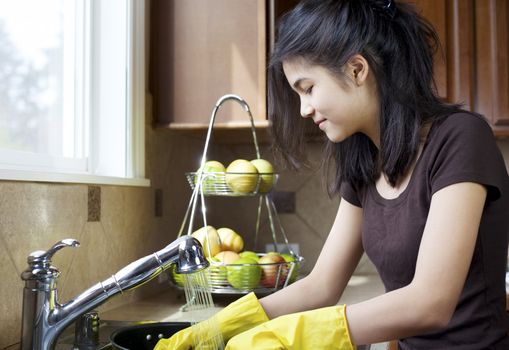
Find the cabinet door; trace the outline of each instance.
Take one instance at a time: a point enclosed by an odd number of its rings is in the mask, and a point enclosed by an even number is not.
[[[476,70],[477,94],[476,109],[488,118],[495,127],[495,131],[501,132],[509,126],[509,38],[508,34],[509,28],[509,5],[507,0],[475,0],[476,31],[476,53],[477,65]]]
[[[466,109],[473,110],[475,93],[474,88],[474,4],[473,0],[410,0],[406,2],[414,3],[419,11],[434,27],[439,37],[441,46],[434,55],[434,77],[439,95],[449,102],[458,103],[463,103]]]
[[[153,110],[156,124],[176,128],[207,128],[212,110],[218,98],[225,94],[234,93],[244,98],[250,106],[255,120],[259,124],[266,124],[266,9],[265,0],[152,0],[151,25],[150,89],[153,96]],[[220,109],[215,126],[249,126],[249,120],[245,112],[236,103],[227,103]]]

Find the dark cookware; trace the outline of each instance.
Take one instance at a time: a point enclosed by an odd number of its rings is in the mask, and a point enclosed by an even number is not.
[[[122,350],[152,350],[155,346],[160,338],[167,338],[179,331],[190,326],[190,323],[186,322],[161,322],[157,323],[142,324],[120,328],[111,334],[110,337],[111,344],[113,349]]]

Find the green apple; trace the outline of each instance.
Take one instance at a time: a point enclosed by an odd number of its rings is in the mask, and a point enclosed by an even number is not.
[[[256,188],[258,180],[258,172],[255,166],[250,162],[246,160],[242,159],[238,159],[230,163],[226,169],[226,173],[225,178],[226,183],[231,190],[236,193],[248,193],[253,192]]]
[[[250,290],[256,287],[260,280],[262,271],[255,260],[250,258],[245,257],[237,260],[233,263],[227,266],[227,279],[231,286],[237,289],[244,290]]]
[[[282,253],[281,255],[287,263],[294,263],[294,265],[292,273],[289,278],[289,283],[293,283],[296,279],[298,274],[298,270],[299,266],[297,261],[296,263],[296,259],[295,256],[286,253]],[[291,265],[292,264],[288,264],[287,268],[289,272]]]
[[[275,176],[273,174],[274,170],[271,163],[264,159],[255,159],[250,161],[256,168],[258,172],[261,176],[260,183],[258,188],[258,192],[263,193],[267,193],[273,188]]]
[[[223,264],[219,259],[215,257],[207,258],[210,263],[208,270],[209,276],[209,282],[212,287],[224,287],[227,283],[227,272],[226,268]]]
[[[202,183],[204,192],[215,191],[217,186],[218,189],[224,181],[225,166],[221,162],[213,160],[208,160],[210,161],[206,161],[203,167],[203,174],[204,178]],[[198,174],[200,169],[197,170],[194,182],[196,186],[198,179]]]
[[[250,251],[244,251],[240,253],[239,254],[241,258],[247,257],[251,258],[256,261],[258,261],[259,257],[256,252]]]

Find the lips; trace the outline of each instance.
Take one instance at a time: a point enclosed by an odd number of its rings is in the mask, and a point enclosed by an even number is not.
[[[325,126],[324,121],[325,123],[326,119],[317,119],[319,120],[315,120],[314,122],[317,126],[318,125],[319,128],[323,130],[324,126]]]

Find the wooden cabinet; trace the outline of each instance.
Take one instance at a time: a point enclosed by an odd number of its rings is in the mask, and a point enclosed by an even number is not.
[[[213,106],[218,98],[226,93],[235,93],[245,98],[251,107],[257,126],[267,126],[266,89],[266,75],[267,57],[273,40],[276,18],[295,5],[299,0],[152,0],[151,11],[150,90],[153,96],[153,109],[156,124],[175,129],[206,129]],[[435,27],[442,44],[442,50],[437,51],[435,59],[435,78],[439,94],[448,101],[464,103],[465,108],[485,115],[491,123],[497,135],[509,137],[509,5],[507,0],[404,0],[416,5],[418,9]],[[216,127],[248,127],[248,120],[238,105],[228,104],[218,116]]]
[[[244,98],[250,106],[256,125],[267,125],[266,117],[267,11],[266,0],[151,0],[151,37],[149,87],[153,97],[153,111],[156,125],[177,129],[202,129],[207,128],[213,108],[218,98],[225,94],[234,93]],[[215,127],[247,127],[250,122],[238,104],[230,103],[223,106],[218,114]]]
[[[475,0],[476,52],[475,58],[477,62],[476,69],[477,96],[476,109],[488,117],[497,130],[509,135],[509,17],[509,4],[507,0]]]
[[[425,17],[433,24],[440,38],[444,50],[437,52],[435,59],[435,78],[439,94],[451,102],[460,102],[465,104],[465,108],[482,114],[489,120],[493,127],[495,134],[499,136],[509,136],[509,6],[507,0],[412,0],[406,2],[414,3]]]

